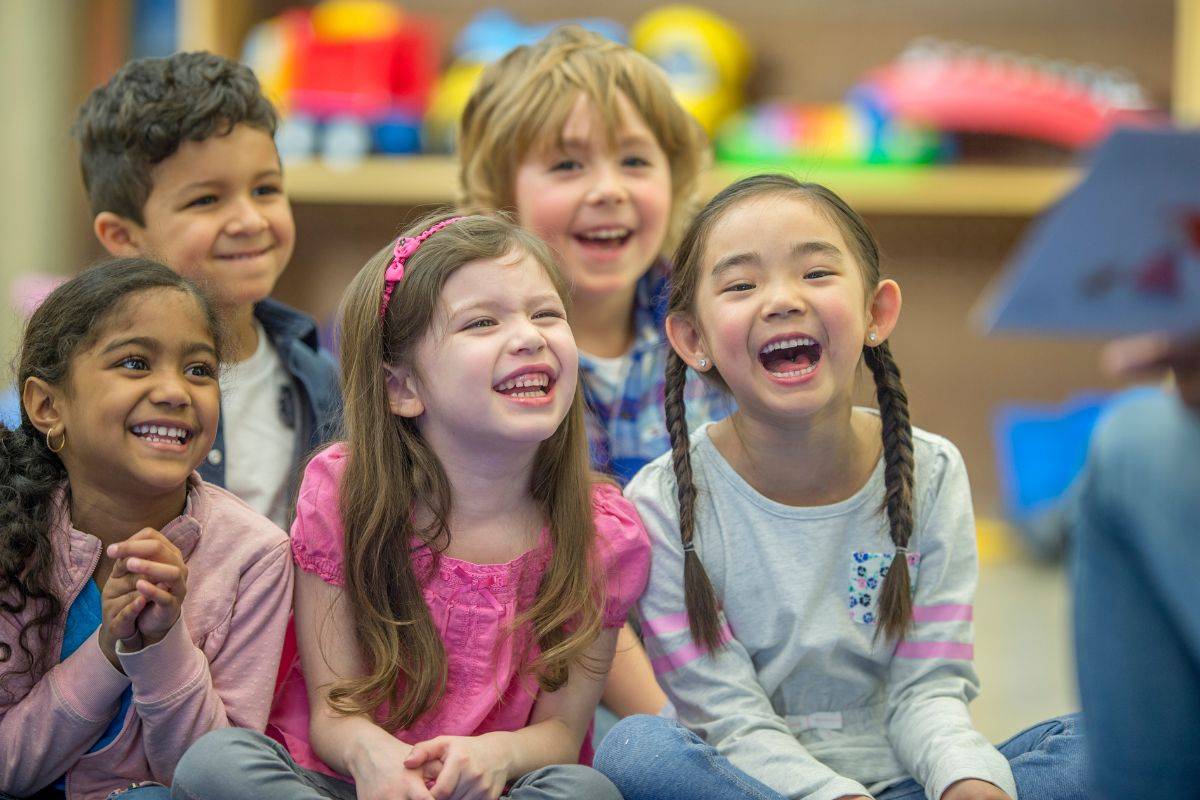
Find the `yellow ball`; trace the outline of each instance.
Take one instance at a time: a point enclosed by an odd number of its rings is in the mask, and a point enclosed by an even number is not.
[[[750,50],[742,34],[728,21],[708,10],[686,5],[671,5],[649,12],[637,21],[631,31],[631,45],[665,70],[678,100],[712,134],[722,121],[742,105],[745,84],[751,68]]]
[[[404,15],[398,6],[382,0],[322,0],[312,10],[312,23],[314,31],[318,38],[327,41],[382,38],[393,35],[399,31],[403,23]]]

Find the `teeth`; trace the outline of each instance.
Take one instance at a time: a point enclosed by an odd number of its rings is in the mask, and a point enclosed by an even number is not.
[[[504,391],[515,388],[538,387],[547,387],[549,384],[549,376],[545,373],[527,373],[506,381],[494,387],[496,391]],[[524,396],[520,394],[513,396]]]
[[[150,436],[166,437],[178,439],[186,439],[189,434],[187,431],[181,428],[146,424],[140,424],[132,427],[132,431],[137,435]]]
[[[777,377],[784,378],[799,377],[810,373],[817,368],[817,364],[815,363],[809,366],[799,370],[788,371],[784,372],[772,372],[771,374]]]
[[[817,343],[809,337],[798,337],[774,342],[766,346],[760,351],[763,356],[777,350],[801,346],[811,346]]]
[[[605,240],[609,240],[621,238],[629,234],[629,229],[625,228],[615,228],[593,231],[582,234],[583,238]]]

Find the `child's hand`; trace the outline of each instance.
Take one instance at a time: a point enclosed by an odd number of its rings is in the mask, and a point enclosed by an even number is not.
[[[374,736],[356,751],[358,756],[348,765],[356,785],[356,795],[359,800],[434,800],[428,785],[434,780],[441,765],[441,761],[432,761],[422,767],[409,768],[405,762],[412,751],[411,747],[377,728],[381,736]]]
[[[123,672],[115,649],[118,641],[123,641],[131,650],[142,647],[138,637],[137,619],[147,605],[147,600],[136,588],[137,576],[126,572],[124,560],[115,562],[112,572],[101,593],[101,624],[98,634],[99,647],[115,668]]]
[[[965,779],[953,783],[941,796],[941,800],[1012,800],[1005,792],[990,782],[974,779]]]
[[[418,768],[434,760],[442,764],[432,788],[433,797],[437,800],[494,800],[500,797],[508,778],[504,755],[494,744],[494,740],[483,737],[442,736],[415,745],[404,763],[407,768]]]
[[[145,608],[137,618],[137,628],[142,638],[141,647],[149,646],[162,639],[178,619],[186,592],[187,567],[178,548],[159,532],[146,527],[123,542],[110,545],[107,550],[108,556],[117,560],[112,576],[120,570],[134,580],[134,588],[144,600]]]

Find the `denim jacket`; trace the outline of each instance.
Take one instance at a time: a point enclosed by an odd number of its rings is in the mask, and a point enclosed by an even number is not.
[[[286,387],[280,399],[280,413],[286,424],[295,431],[295,447],[288,493],[294,498],[305,457],[338,432],[343,417],[337,367],[329,353],[320,349],[315,322],[310,317],[282,303],[268,298],[254,305],[254,315],[263,328],[278,354],[285,370],[293,380],[293,387]],[[226,477],[223,417],[213,447],[198,469],[204,481],[224,487]]]

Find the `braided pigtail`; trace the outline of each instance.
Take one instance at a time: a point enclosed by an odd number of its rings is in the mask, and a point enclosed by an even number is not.
[[[686,607],[692,639],[709,651],[717,650],[722,643],[718,621],[718,605],[713,587],[701,561],[694,548],[695,525],[694,514],[696,494],[691,467],[689,437],[684,396],[687,374],[687,364],[672,350],[668,357],[665,380],[665,411],[672,452],[672,463],[676,479],[679,508],[680,533],[684,551],[684,583]]]
[[[880,596],[880,628],[888,640],[897,641],[904,636],[912,621],[912,604],[907,549],[913,531],[913,510],[912,506],[914,465],[911,427],[906,394],[901,382],[898,368],[886,342],[874,347],[864,347],[864,358],[874,377],[881,420],[884,461],[885,496],[884,503],[896,552],[884,581]]]

